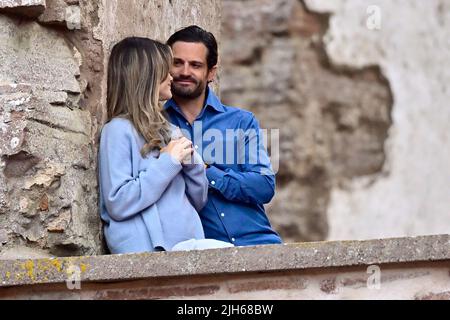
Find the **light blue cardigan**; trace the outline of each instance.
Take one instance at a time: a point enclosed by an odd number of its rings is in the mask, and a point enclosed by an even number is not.
[[[99,158],[100,205],[101,217],[104,222],[104,234],[111,253],[125,253],[149,251],[169,250],[177,243],[191,239],[204,239],[204,234],[201,222],[197,212],[201,210],[207,201],[208,184],[203,162],[196,152],[194,164],[183,165],[177,160],[166,153],[159,155],[159,151],[154,151],[145,158],[141,156],[140,151],[144,143],[143,137],[137,133],[130,121],[122,118],[115,118],[103,127],[101,134]]]

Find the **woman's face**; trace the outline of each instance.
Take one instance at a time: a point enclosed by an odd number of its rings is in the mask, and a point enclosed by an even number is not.
[[[164,81],[160,84],[159,93],[159,100],[162,101],[169,100],[172,96],[171,88],[171,84],[173,79],[171,75],[169,73]]]

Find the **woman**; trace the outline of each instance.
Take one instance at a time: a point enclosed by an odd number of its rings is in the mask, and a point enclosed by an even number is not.
[[[123,253],[151,251],[200,249],[233,246],[225,242],[204,239],[204,234],[198,212],[206,204],[208,184],[203,163],[200,156],[193,150],[191,141],[184,137],[174,137],[174,127],[168,123],[162,112],[160,101],[172,98],[170,89],[172,78],[169,73],[173,58],[169,47],[159,42],[145,38],[131,37],[123,40],[114,46],[108,63],[107,104],[107,122],[102,130],[100,143],[99,158],[100,197],[101,217],[104,223],[104,235],[111,253]]]

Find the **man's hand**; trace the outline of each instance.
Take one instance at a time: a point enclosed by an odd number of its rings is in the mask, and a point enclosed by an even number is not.
[[[189,160],[191,157],[194,151],[192,144],[192,142],[188,139],[184,137],[175,140],[171,140],[168,145],[160,150],[160,153],[167,153],[176,159],[181,163]]]

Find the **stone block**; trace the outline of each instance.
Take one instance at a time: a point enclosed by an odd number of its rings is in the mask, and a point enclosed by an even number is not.
[[[38,21],[45,24],[51,24],[63,26],[67,27],[69,30],[80,29],[81,27],[81,13],[79,5],[67,3],[67,1],[59,0],[47,0],[47,8],[42,15],[39,16]]]
[[[10,13],[24,16],[34,18],[39,16],[45,10],[46,6],[46,0],[0,0],[0,12]]]

